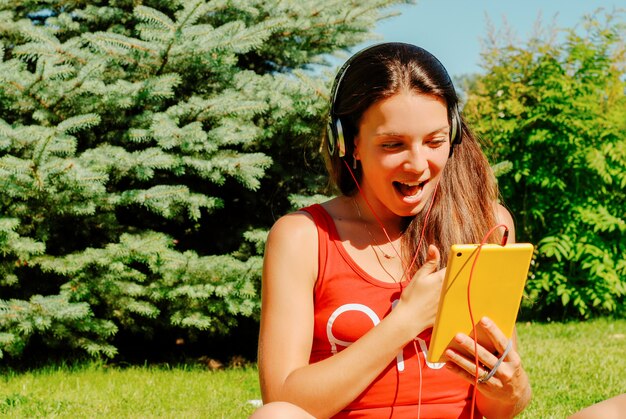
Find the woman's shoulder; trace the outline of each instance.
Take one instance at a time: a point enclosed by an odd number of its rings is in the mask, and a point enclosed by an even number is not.
[[[268,241],[275,239],[285,238],[289,240],[295,240],[302,244],[301,240],[313,235],[316,231],[316,226],[313,217],[310,213],[303,210],[297,210],[299,211],[292,212],[281,217],[275,222],[271,229],[268,237]]]
[[[337,198],[334,198],[319,204],[313,204],[282,216],[275,222],[270,232],[282,232],[285,230],[289,231],[294,234],[302,234],[314,230],[316,222],[315,219],[320,217],[325,212],[330,218],[334,218],[333,215],[334,209],[337,205]]]
[[[510,212],[506,207],[499,203],[496,206],[496,216],[497,220],[499,223],[503,223],[510,227],[513,225],[513,218]]]
[[[268,241],[273,238],[285,238],[291,241],[296,242],[300,245],[309,241],[312,243],[317,243],[317,227],[323,217],[327,220],[331,220],[334,224],[344,205],[342,198],[334,198],[317,205],[312,205],[290,213],[279,218],[274,224],[270,231]]]
[[[507,208],[501,204],[498,203],[496,206],[496,219],[498,223],[506,225],[509,231],[509,237],[515,238],[515,228],[514,221],[513,217]]]

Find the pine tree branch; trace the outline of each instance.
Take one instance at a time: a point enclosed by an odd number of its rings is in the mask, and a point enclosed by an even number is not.
[[[201,2],[197,2],[195,6],[190,9],[188,14],[177,24],[173,32],[174,32],[169,43],[167,45],[164,52],[161,57],[161,65],[155,74],[159,75],[164,71],[169,59],[169,55],[172,48],[177,38],[177,35],[181,33],[181,28],[184,27],[191,18],[197,9],[201,6]]]
[[[50,108],[56,110],[61,105],[67,101],[72,93],[80,89],[89,78],[94,75],[100,70],[102,70],[101,64],[95,58],[91,63],[83,67],[79,72],[79,76],[75,78],[75,80],[71,86],[64,92],[65,94],[59,97],[55,102],[51,104]],[[64,119],[57,113],[55,113],[62,120]],[[89,69],[86,72],[85,69]]]

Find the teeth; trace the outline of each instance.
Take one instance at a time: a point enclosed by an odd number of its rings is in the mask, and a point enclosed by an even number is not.
[[[397,190],[403,195],[408,197],[410,196],[414,196],[420,193],[422,189],[423,183],[412,183],[394,182]]]
[[[423,186],[425,182],[396,182],[400,185],[402,185],[408,187],[421,187]]]

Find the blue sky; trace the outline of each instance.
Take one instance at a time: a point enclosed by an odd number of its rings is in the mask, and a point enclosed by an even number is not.
[[[371,43],[385,41],[396,41],[412,43],[423,47],[439,58],[453,77],[469,73],[481,72],[479,65],[480,60],[481,42],[487,35],[487,22],[490,21],[495,28],[501,30],[508,25],[522,44],[533,32],[533,28],[539,16],[545,25],[555,21],[555,27],[562,28],[580,25],[583,15],[591,13],[600,7],[610,10],[626,6],[623,0],[428,0],[417,0],[417,4],[398,6],[391,10],[398,10],[402,14],[380,22],[374,31],[381,39],[364,44],[354,49],[354,52]]]

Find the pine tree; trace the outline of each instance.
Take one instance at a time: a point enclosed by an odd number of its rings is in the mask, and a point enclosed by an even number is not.
[[[83,350],[92,355],[116,355],[115,337],[120,331],[147,336],[175,331],[191,334],[226,334],[241,318],[258,316],[261,255],[265,232],[275,217],[289,209],[289,200],[319,192],[319,161],[303,170],[302,161],[317,150],[328,99],[329,73],[313,69],[328,64],[327,55],[368,40],[376,21],[386,16],[381,11],[400,0],[339,1],[179,0],[54,1],[0,0],[0,265],[0,356],[19,357],[35,337],[46,345]]]

